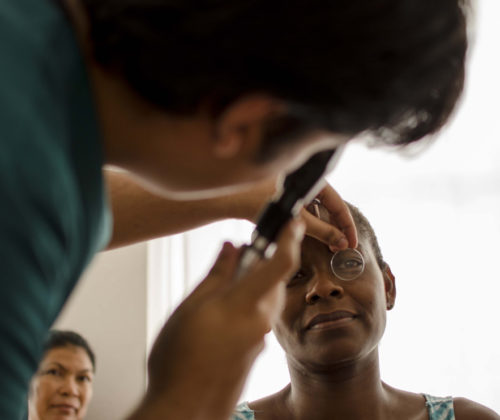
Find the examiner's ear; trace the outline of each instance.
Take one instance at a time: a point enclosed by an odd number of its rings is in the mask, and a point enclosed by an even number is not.
[[[266,122],[283,111],[284,107],[282,102],[267,95],[261,94],[255,94],[242,97],[227,107],[221,115],[217,118],[215,130],[215,144],[213,150],[215,156],[221,158],[232,158],[240,154],[251,154],[256,153],[260,145]]]
[[[386,264],[384,271],[383,269],[384,282],[386,297],[386,304],[387,310],[391,310],[394,307],[396,295],[396,290],[395,277],[392,272],[388,264]]]

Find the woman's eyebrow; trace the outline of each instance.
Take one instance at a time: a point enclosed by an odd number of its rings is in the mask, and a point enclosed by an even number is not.
[[[42,369],[44,370],[50,367],[50,365],[56,365],[56,366],[64,371],[69,371],[69,369],[62,364],[58,362],[54,361],[50,361],[52,362],[48,362],[47,366],[46,366]],[[88,372],[93,373],[93,370],[90,368],[83,368],[85,369],[78,370],[77,373],[84,373]]]
[[[46,366],[44,366],[44,369],[48,368],[51,365],[55,365],[61,369],[66,371],[67,370],[68,370],[65,366],[60,363],[55,361],[50,361],[52,362],[48,362]]]

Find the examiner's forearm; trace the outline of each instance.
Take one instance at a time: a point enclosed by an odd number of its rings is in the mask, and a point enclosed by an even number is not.
[[[159,237],[174,234],[227,218],[238,218],[253,219],[258,212],[260,202],[264,202],[264,197],[271,194],[271,181],[263,184],[263,188],[231,195],[208,199],[187,201],[177,201],[164,198],[147,191],[139,185],[124,173],[106,170],[105,175],[111,202],[114,223],[112,239],[108,245],[109,249]]]
[[[245,357],[222,370],[209,364],[214,371],[210,373],[208,367],[203,365],[203,360],[191,360],[195,364],[201,364],[201,372],[209,372],[209,375],[193,371],[185,371],[183,375],[162,389],[155,391],[151,390],[151,385],[156,382],[168,381],[169,378],[150,378],[150,386],[139,405],[126,420],[171,420],[178,419],[201,420],[219,420],[230,419],[242,390],[253,361],[264,345],[260,344],[254,348],[250,347],[245,353]],[[163,369],[158,366],[157,372],[163,373]],[[222,353],[216,349],[209,349],[206,350]],[[174,361],[167,358],[166,363],[173,363]]]

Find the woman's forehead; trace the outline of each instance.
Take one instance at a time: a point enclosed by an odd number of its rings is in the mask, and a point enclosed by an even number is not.
[[[92,362],[84,349],[77,346],[65,346],[63,347],[58,347],[48,350],[42,360],[42,365],[55,364],[62,365],[63,367],[81,370],[92,370]]]
[[[305,256],[312,255],[316,255],[319,253],[327,255],[334,255],[327,245],[315,238],[306,235],[302,243],[301,250],[301,254]],[[371,248],[369,240],[359,233],[358,242],[358,246],[355,248],[363,254],[368,253]]]

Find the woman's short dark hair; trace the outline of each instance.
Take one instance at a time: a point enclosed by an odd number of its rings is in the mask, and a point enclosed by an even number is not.
[[[50,330],[46,339],[43,346],[43,354],[45,354],[49,351],[55,348],[59,348],[69,346],[74,346],[83,348],[87,354],[92,364],[94,372],[96,367],[95,362],[95,356],[90,346],[86,340],[80,335],[74,331],[64,330],[58,330],[54,329]]]
[[[171,113],[187,114],[195,112],[203,105],[216,115],[244,94],[264,92],[288,104],[289,114],[272,123],[265,143],[279,143],[318,129],[351,136],[367,132],[391,144],[407,144],[439,129],[449,117],[463,88],[465,59],[467,46],[465,9],[464,0],[141,0],[82,0],[89,18],[93,55],[102,66],[122,77],[145,99]]]
[[[369,221],[366,217],[359,209],[359,208],[348,202],[345,202],[348,207],[351,214],[353,218],[359,236],[364,238],[368,240],[373,251],[378,265],[381,270],[385,269],[387,265],[383,257],[378,241],[377,237],[372,226]]]

